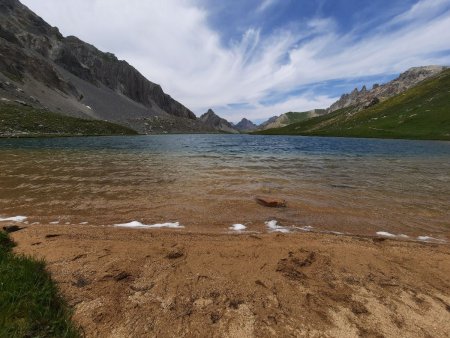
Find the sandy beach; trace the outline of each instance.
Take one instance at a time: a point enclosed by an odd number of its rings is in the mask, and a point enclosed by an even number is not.
[[[45,259],[48,263],[48,268],[74,312],[74,319],[87,337],[374,337],[448,337],[450,333],[450,249],[447,244],[431,244],[378,238],[341,236],[314,233],[228,234],[189,233],[185,230],[143,230],[93,226],[30,226],[13,234],[17,252]]]
[[[450,338],[450,39],[443,37],[450,32],[450,0],[309,1],[239,0],[226,1],[190,0],[116,1],[0,0],[0,338],[247,338],[284,337]]]

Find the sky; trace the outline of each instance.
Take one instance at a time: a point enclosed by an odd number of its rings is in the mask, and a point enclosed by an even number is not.
[[[375,83],[381,83],[391,80],[410,67],[433,64],[450,65],[450,0],[219,0],[23,0],[21,1],[52,25],[58,27],[63,35],[74,35],[106,52],[111,52],[132,65],[151,81],[160,84],[166,92],[200,116],[209,108],[230,121],[237,122],[244,117],[259,122],[288,111],[302,111],[328,107],[343,94],[365,84],[370,87]]]

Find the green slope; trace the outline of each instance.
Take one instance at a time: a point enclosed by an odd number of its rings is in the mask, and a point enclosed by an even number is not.
[[[64,300],[60,297],[58,289],[47,270],[43,261],[20,255],[16,255],[12,251],[14,244],[5,232],[0,230],[0,337],[48,337],[75,338],[81,336],[71,320],[71,312]]]
[[[288,118],[290,124],[304,121],[310,118],[311,117],[311,113],[309,112],[290,112],[286,113],[286,115]]]
[[[23,106],[9,103],[0,103],[0,137],[26,137],[49,136],[70,136],[93,135],[129,135],[138,134],[133,130],[113,123],[97,120],[90,120],[70,117],[27,106]]]
[[[309,111],[303,112],[288,112],[279,116],[276,121],[274,121],[269,124],[264,125],[265,130],[268,130],[265,128],[270,128],[271,125],[279,125],[276,127],[271,127],[274,128],[279,128],[292,124],[305,121],[312,118],[317,116],[322,113],[322,115],[325,111],[324,109],[321,113],[321,110],[317,110],[320,112]]]
[[[422,82],[418,85],[402,94],[396,96],[367,109],[357,112],[351,107],[342,109],[327,115],[317,117],[281,128],[265,130],[257,134],[276,135],[306,135],[360,137],[387,138],[430,139],[450,140],[450,69],[447,69],[436,77]]]
[[[326,109],[316,109],[315,111],[299,112],[290,112],[286,113],[286,117],[287,116],[289,120],[289,124],[301,122],[305,121],[314,117],[322,116],[322,115],[326,113]]]

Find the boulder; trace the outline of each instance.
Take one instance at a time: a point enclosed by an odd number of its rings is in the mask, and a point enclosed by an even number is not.
[[[268,197],[255,197],[255,201],[259,204],[266,207],[277,208],[287,207],[286,201],[282,199],[276,199]]]

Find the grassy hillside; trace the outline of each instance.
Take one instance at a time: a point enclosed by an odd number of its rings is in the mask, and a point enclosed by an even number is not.
[[[322,111],[318,111],[296,112],[288,112],[279,116],[277,119],[269,123],[267,122],[260,125],[259,130],[266,130],[274,128],[281,128],[288,125],[304,121],[322,114],[326,111],[324,110]]]
[[[0,103],[0,136],[6,137],[11,136],[17,136],[21,137],[30,136],[61,136],[96,135],[129,135],[138,134],[133,130],[113,123],[96,120],[89,120],[65,116],[63,115],[16,104],[6,103]]]
[[[311,113],[309,112],[287,112],[286,115],[290,124],[294,123],[301,122],[310,118]]]
[[[317,116],[325,113],[325,109],[321,110],[303,112],[289,112],[285,114],[287,116],[289,124],[291,124],[301,122]]]
[[[431,139],[450,140],[450,68],[436,77],[422,82],[418,85],[404,93],[364,110],[357,112],[351,107],[339,110],[327,115],[313,118],[306,121],[295,123],[282,128],[272,129],[259,132],[259,134],[282,135],[307,135],[388,138]]]
[[[0,231],[0,337],[79,337],[77,330],[70,321],[70,314],[63,300],[59,297],[57,289],[46,270],[44,262],[13,254],[11,250],[14,245],[5,232]]]

